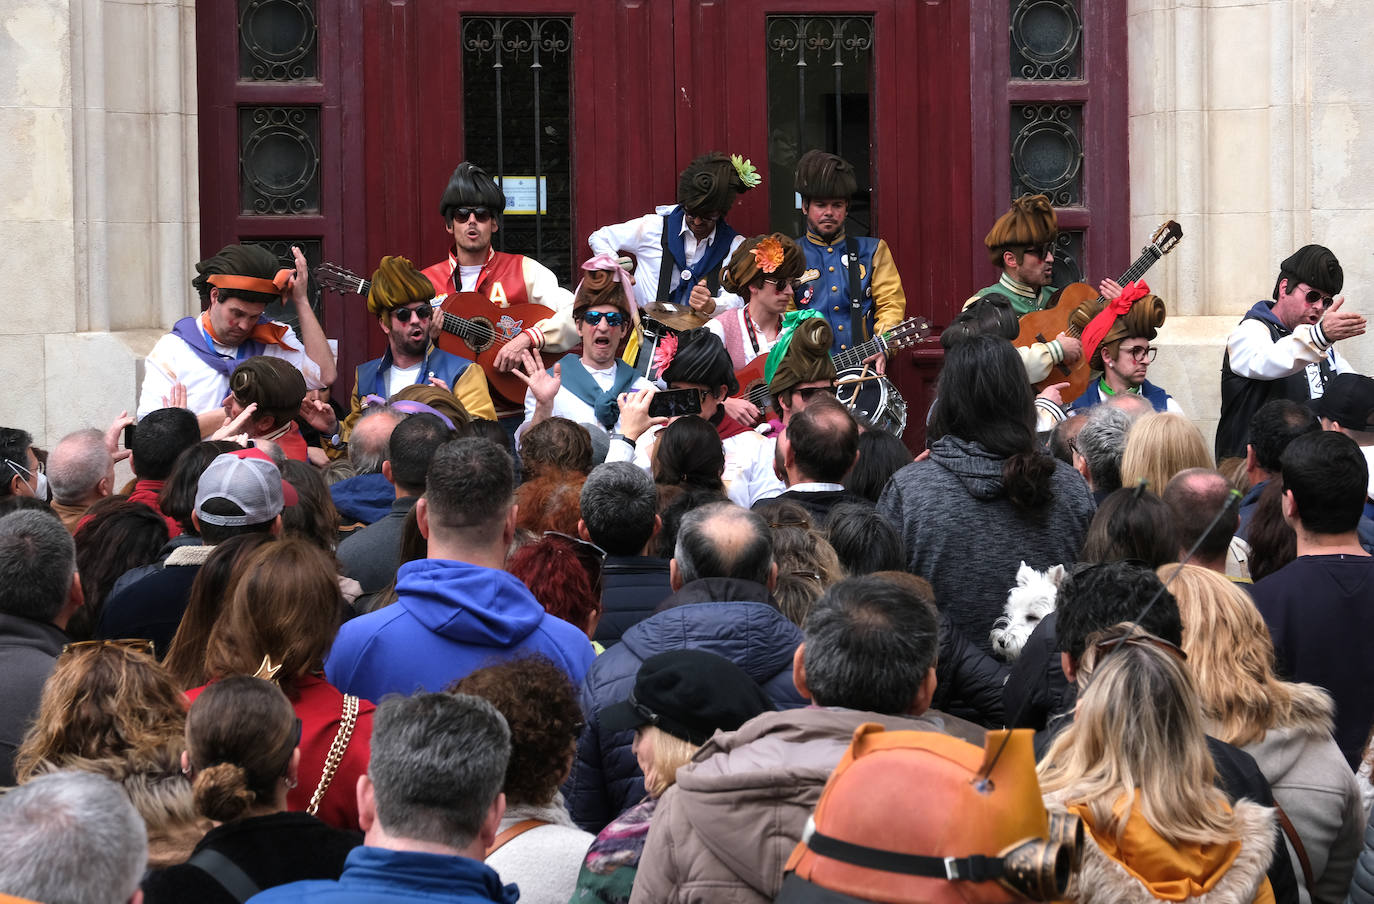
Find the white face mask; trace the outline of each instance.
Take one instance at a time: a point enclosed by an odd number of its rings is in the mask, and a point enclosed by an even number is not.
[[[6,458],[5,463],[11,468],[16,475],[20,476],[33,492],[34,496],[41,501],[47,502],[49,497],[49,489],[46,475],[40,471],[35,473],[26,467]]]

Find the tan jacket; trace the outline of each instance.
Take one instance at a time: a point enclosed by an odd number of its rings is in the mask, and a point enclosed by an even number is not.
[[[677,783],[664,794],[657,805],[631,896],[631,904],[669,902],[725,904],[768,904],[780,890],[784,866],[820,797],[826,780],[849,746],[855,729],[865,722],[879,722],[890,730],[938,730],[983,746],[983,730],[974,724],[934,711],[914,719],[853,710],[810,708],[761,714],[734,733],[717,733],[677,775]]]

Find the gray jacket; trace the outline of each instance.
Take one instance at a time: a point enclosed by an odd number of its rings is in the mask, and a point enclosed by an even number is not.
[[[15,785],[14,758],[17,749],[38,710],[43,686],[53,671],[62,646],[70,640],[63,631],[52,624],[0,613],[0,686],[4,691],[0,696],[0,788]]]
[[[795,847],[829,777],[851,743],[855,729],[865,722],[879,722],[890,730],[926,730],[946,733],[978,745],[983,744],[983,730],[962,720],[933,711],[913,718],[836,708],[809,708],[761,714],[734,732],[717,732],[677,774],[677,783],[659,799],[636,876],[630,904],[768,904],[781,888],[785,863]]]
[[[878,509],[902,534],[909,570],[931,582],[937,605],[966,636],[989,656],[994,655],[988,635],[994,621],[1003,614],[1008,590],[1015,584],[1015,575],[1021,560],[1040,571],[1054,564],[1074,564],[1095,507],[1085,482],[1070,466],[1057,461],[1050,483],[1053,499],[1037,510],[1020,509],[1007,499],[1002,479],[1003,459],[992,455],[977,444],[946,435],[932,444],[930,460],[909,464],[892,475],[878,503]]]

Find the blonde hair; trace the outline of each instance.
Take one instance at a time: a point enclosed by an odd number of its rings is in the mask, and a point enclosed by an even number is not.
[[[1038,769],[1042,791],[1065,806],[1086,805],[1098,830],[1121,837],[1136,804],[1149,825],[1170,844],[1238,839],[1240,830],[1222,792],[1214,786],[1215,767],[1206,744],[1201,709],[1192,681],[1178,656],[1164,642],[1127,623],[1090,637],[1079,681],[1082,688],[1074,721],[1055,741]],[[1094,641],[1125,637],[1124,642],[1102,655]]]
[[[1196,685],[1202,707],[1213,728],[1211,734],[1228,743],[1241,747],[1262,740],[1268,730],[1315,717],[1318,729],[1330,733],[1332,722],[1332,704],[1328,693],[1314,686],[1283,681],[1276,675],[1273,643],[1263,619],[1245,592],[1220,573],[1195,565],[1167,565],[1157,571],[1162,581],[1179,572],[1169,587],[1177,601],[1183,625],[1183,645],[1189,652],[1188,669]]]
[[[1122,487],[1133,488],[1143,477],[1152,491],[1161,494],[1171,478],[1181,471],[1191,468],[1213,468],[1213,461],[1202,434],[1192,422],[1178,414],[1154,412],[1141,417],[1130,429],[1121,462]]]
[[[646,725],[640,729],[648,738],[653,750],[650,767],[645,777],[645,786],[650,797],[657,798],[667,791],[676,781],[676,771],[690,761],[700,747],[689,741],[663,731],[653,725]]]

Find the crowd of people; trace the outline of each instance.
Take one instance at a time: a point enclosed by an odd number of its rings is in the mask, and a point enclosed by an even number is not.
[[[0,900],[86,904],[129,901],[794,902],[1002,900],[1295,902],[1374,901],[1374,695],[1374,556],[1374,380],[1352,372],[1333,344],[1365,329],[1344,304],[1340,266],[1329,249],[1308,245],[1282,263],[1271,300],[1254,305],[1228,344],[1216,453],[1168,393],[1145,379],[1166,305],[1142,284],[1105,281],[1055,338],[1014,345],[1020,316],[1048,307],[1058,226],[1045,198],[1020,198],[986,237],[998,277],[943,330],[944,360],[919,455],[855,407],[849,383],[882,379],[907,301],[885,242],[844,234],[854,170],[836,155],[810,152],[796,173],[807,235],[739,236],[724,220],[736,195],[759,181],[746,160],[705,154],[684,171],[676,204],[595,233],[574,291],[530,258],[491,250],[505,198],[480,167],[459,165],[440,203],[453,250],[427,270],[388,256],[373,273],[366,301],[387,339],[385,355],[357,367],[351,400],[329,398],[338,369],[305,294],[305,259],[286,269],[258,246],[231,245],[197,267],[204,314],[181,320],[151,353],[138,410],[39,450],[23,428],[0,428],[0,787]],[[495,355],[479,363],[438,347],[452,316],[442,301],[468,292],[499,308],[540,303],[548,317],[496,325]],[[1053,374],[1086,361],[1090,387],[1071,399]],[[279,298],[294,305],[294,327],[261,316]],[[858,378],[836,364],[859,348]]]

